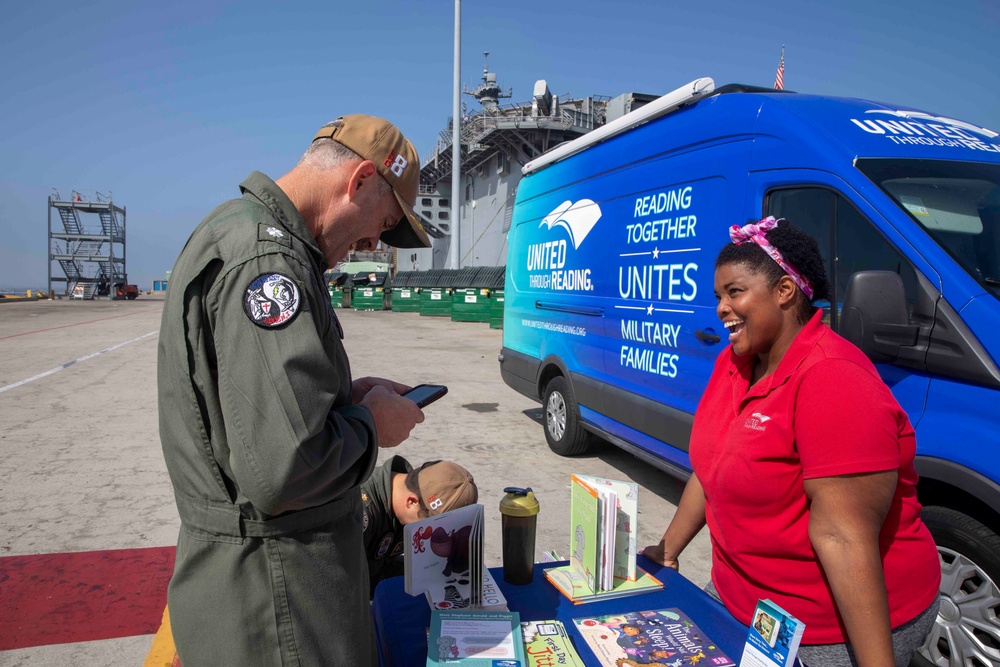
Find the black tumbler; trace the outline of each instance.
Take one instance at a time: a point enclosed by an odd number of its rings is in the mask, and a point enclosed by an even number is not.
[[[539,511],[539,504],[530,488],[524,489],[513,487],[504,488],[505,495],[500,504],[500,509],[502,516],[502,547],[504,580],[509,583],[519,585],[532,583],[533,574],[535,542],[537,515]]]

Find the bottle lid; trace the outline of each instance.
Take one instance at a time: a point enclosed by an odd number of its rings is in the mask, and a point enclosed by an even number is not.
[[[506,494],[500,502],[500,509],[501,513],[509,516],[522,517],[532,516],[538,514],[539,510],[539,504],[531,488],[508,487],[503,490]]]

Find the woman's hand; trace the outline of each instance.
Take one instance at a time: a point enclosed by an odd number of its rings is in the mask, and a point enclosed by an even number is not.
[[[662,540],[658,544],[645,547],[638,552],[643,555],[648,559],[663,566],[679,571],[679,561],[677,557],[669,558],[665,556],[664,543]]]
[[[640,552],[648,559],[663,566],[679,571],[679,555],[706,523],[706,501],[704,491],[696,474],[692,474],[686,485],[675,514],[658,544],[645,547]]]

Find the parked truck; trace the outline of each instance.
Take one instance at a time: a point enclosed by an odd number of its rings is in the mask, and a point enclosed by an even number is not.
[[[116,287],[116,298],[125,298],[129,300],[135,300],[139,294],[138,286],[134,284],[120,283]]]

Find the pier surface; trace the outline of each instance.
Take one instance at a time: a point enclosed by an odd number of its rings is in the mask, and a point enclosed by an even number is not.
[[[133,301],[28,301],[0,307],[0,571],[0,666],[59,665],[143,665],[161,620],[179,522],[160,447],[156,403],[156,352],[163,301],[146,296]],[[584,458],[559,458],[547,448],[541,426],[542,407],[507,387],[500,378],[498,359],[503,333],[486,325],[407,313],[338,310],[354,376],[377,375],[410,384],[437,383],[448,385],[450,393],[425,409],[426,419],[400,447],[380,452],[380,462],[397,453],[416,465],[430,459],[452,459],[466,467],[475,476],[486,511],[485,558],[488,567],[501,565],[500,501],[505,486],[532,487],[541,504],[535,557],[552,548],[564,557],[569,551],[569,479],[571,472],[639,482],[639,545],[656,542],[672,516],[684,485],[609,444]],[[711,550],[704,530],[681,557],[681,572],[700,586],[708,582]]]

